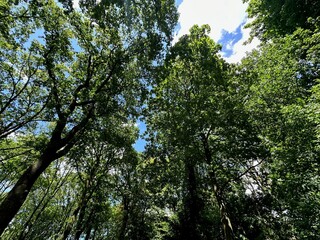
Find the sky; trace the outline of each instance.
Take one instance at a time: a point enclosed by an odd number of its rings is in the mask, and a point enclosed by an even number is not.
[[[244,57],[246,53],[257,47],[259,43],[257,39],[254,39],[250,44],[244,45],[244,42],[248,40],[250,31],[250,29],[245,29],[244,26],[248,21],[246,14],[247,5],[243,4],[242,0],[175,0],[178,7],[178,11],[180,15],[174,38],[174,42],[177,42],[179,38],[185,34],[189,33],[189,29],[196,24],[200,25],[209,24],[211,28],[210,38],[223,45],[221,55],[228,63],[237,63]],[[143,139],[139,139],[134,146],[137,151],[144,151],[145,142]],[[144,132],[146,127],[144,123],[138,122],[140,133]]]
[[[257,39],[254,39],[250,45],[243,45],[247,39],[248,41],[250,29],[245,29],[244,26],[247,22],[246,12],[247,4],[243,4],[242,0],[175,0],[178,7],[178,11],[180,15],[179,20],[179,25],[174,39],[174,43],[183,35],[188,33],[190,28],[195,24],[201,25],[205,24],[209,24],[211,28],[210,36],[217,42],[223,45],[222,54],[221,54],[228,62],[233,63],[239,62],[246,52],[251,50],[256,47],[259,43]]]

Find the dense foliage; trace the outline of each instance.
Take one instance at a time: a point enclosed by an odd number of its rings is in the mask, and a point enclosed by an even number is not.
[[[252,29],[251,34],[263,40],[266,40],[283,36],[287,34],[291,34],[298,28],[308,29],[314,26],[312,22],[320,16],[320,2],[316,0],[246,0],[242,1],[249,4],[247,11],[250,18],[254,20],[247,26]]]
[[[56,1],[52,0],[12,1],[2,0],[0,7],[0,239],[120,239],[162,239],[166,240],[205,239],[318,239],[320,234],[320,29],[318,1],[267,1],[247,0],[249,17],[253,17],[252,36],[261,38],[261,46],[250,53],[237,64],[229,64],[218,54],[222,47],[209,37],[210,26],[195,26],[174,45],[170,46],[173,29],[178,21],[174,0],[97,1],[81,0],[77,7],[72,0]],[[133,146],[139,136],[136,124],[139,117],[147,124],[145,152],[138,153]]]

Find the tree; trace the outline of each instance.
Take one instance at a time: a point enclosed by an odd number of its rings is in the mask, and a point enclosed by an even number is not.
[[[260,48],[250,53],[238,64],[227,64],[219,54],[221,47],[208,36],[210,29],[207,25],[195,26],[174,45],[170,46],[171,35],[177,16],[173,1],[151,0],[119,1],[98,1],[80,0],[78,7],[73,0],[49,1],[17,1],[0,2],[0,202],[0,234],[5,239],[214,239],[318,239],[320,224],[320,180],[319,176],[320,108],[319,68],[320,64],[320,26],[316,1],[296,1],[298,7],[291,1],[263,1],[247,0],[249,16],[254,18],[252,35],[263,40]],[[137,153],[132,146],[139,134],[135,123],[140,115],[144,115],[148,130],[146,136],[148,142],[145,153]]]
[[[230,98],[238,91],[238,86],[233,84],[231,67],[217,54],[221,47],[207,36],[208,26],[199,27],[194,25],[189,35],[183,36],[172,48],[167,58],[164,65],[161,69],[154,87],[154,96],[149,103],[149,113],[147,121],[149,125],[151,144],[156,148],[163,148],[165,156],[171,161],[182,160],[186,173],[185,178],[186,196],[185,207],[192,211],[198,208],[197,212],[186,214],[187,218],[198,223],[189,222],[198,233],[194,233],[194,237],[198,239],[204,234],[203,224],[201,224],[202,211],[200,205],[188,207],[188,203],[193,204],[200,201],[204,204],[204,198],[199,197],[199,179],[207,179],[210,183],[210,188],[213,192],[215,201],[218,207],[225,239],[233,239],[237,233],[237,227],[232,224],[228,200],[229,196],[232,192],[232,184],[238,182],[241,170],[245,171],[249,160],[262,158],[264,153],[260,146],[259,140],[256,136],[254,128],[247,122],[244,107],[237,98]],[[189,218],[189,214],[194,215]]]
[[[40,177],[34,186],[34,194],[30,195],[23,206],[10,225],[2,235],[2,239],[31,239],[48,238],[56,233],[60,227],[61,224],[65,219],[66,214],[70,211],[71,204],[68,206],[67,204],[72,195],[72,187],[74,187],[72,180],[74,176],[72,169],[65,165],[65,163],[62,158],[61,160],[56,162],[47,169],[41,179]]]
[[[320,16],[320,5],[319,1],[315,0],[311,0],[307,1],[301,0],[296,1],[292,0],[245,0],[242,2],[248,2],[248,6],[247,10],[249,18],[253,18],[253,21],[246,26],[251,28],[251,36],[260,38],[262,40],[267,40],[271,38],[275,38],[283,36],[287,34],[291,34],[299,28],[307,29],[313,26],[308,19],[311,18],[315,19]]]
[[[246,108],[250,113],[250,122],[257,127],[262,142],[270,153],[269,159],[264,166],[266,172],[258,174],[269,180],[263,184],[264,196],[268,196],[272,204],[268,207],[270,211],[269,216],[265,216],[265,219],[271,218],[270,222],[277,222],[279,226],[271,226],[270,237],[275,238],[280,235],[287,238],[316,239],[318,224],[319,209],[317,205],[319,199],[315,193],[319,191],[318,166],[317,119],[314,106],[318,87],[318,67],[319,60],[316,56],[319,46],[319,29],[316,24],[313,29],[298,29],[294,33],[283,38],[278,38],[264,45],[259,51],[255,51],[244,60],[241,65],[243,72],[241,76],[242,82],[246,82],[249,87],[247,93]],[[311,205],[312,211],[308,210]]]
[[[107,125],[102,130],[101,126],[91,125],[87,135],[82,137],[77,144],[67,155],[48,167],[41,178],[36,181],[33,190],[36,194],[30,195],[13,221],[2,235],[3,239],[37,239],[44,238],[67,239],[71,238],[78,239],[101,239],[153,239],[158,232],[154,225],[159,214],[154,211],[153,203],[146,187],[145,174],[147,170],[142,165],[142,160],[132,147],[137,137],[137,128],[132,124],[123,124],[117,119],[108,119]]]
[[[24,135],[27,131],[30,124],[34,123],[31,130],[35,135],[42,131],[46,137],[39,147],[40,152],[37,160],[27,168],[7,195],[0,205],[0,232],[2,233],[24,202],[35,182],[50,164],[70,151],[81,137],[89,123],[99,124],[100,118],[116,117],[118,111],[124,111],[127,116],[134,113],[136,101],[141,95],[144,87],[140,77],[147,77],[146,71],[150,69],[151,64],[171,36],[171,32],[177,17],[173,1],[165,2],[157,1],[141,1],[124,5],[118,2],[110,3],[100,3],[82,2],[83,6],[80,10],[67,9],[54,1],[32,1],[28,3],[17,3],[17,5],[5,5],[2,21],[6,21],[13,16],[7,13],[25,12],[29,14],[27,24],[23,24],[24,16],[15,19],[14,24],[9,26],[13,34],[12,38],[13,44],[1,45],[1,52],[5,53],[5,59],[0,60],[5,71],[1,76],[2,87],[1,98],[5,99],[1,119],[1,125],[5,127],[3,132],[5,137],[19,129]],[[21,109],[21,114],[12,120],[10,116],[13,106]],[[32,34],[38,34],[42,37],[34,39]],[[150,8],[151,3],[156,8]],[[31,88],[35,85],[34,93]],[[19,105],[11,104],[16,101]],[[17,127],[8,128],[13,125]]]

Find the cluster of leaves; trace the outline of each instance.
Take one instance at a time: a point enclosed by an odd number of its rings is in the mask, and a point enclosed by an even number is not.
[[[253,18],[253,20],[250,24],[246,25],[252,29],[251,34],[252,37],[258,37],[265,41],[271,38],[275,38],[283,36],[287,34],[291,34],[298,28],[309,29],[313,24],[309,21],[312,19],[317,19],[320,15],[320,5],[319,1],[315,0],[310,0],[306,1],[302,0],[243,0],[243,2],[248,3],[248,17]]]

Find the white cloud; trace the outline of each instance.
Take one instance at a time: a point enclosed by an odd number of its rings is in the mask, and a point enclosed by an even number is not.
[[[209,24],[211,28],[210,36],[217,42],[222,37],[222,30],[225,30],[229,32],[234,32],[240,24],[246,20],[246,12],[247,4],[243,4],[242,0],[183,0],[183,2],[179,5],[178,10],[180,14],[179,22],[181,28],[176,36],[175,35],[174,42],[175,42],[183,35],[188,33],[190,28],[196,24],[200,25]],[[250,30],[242,28],[243,38],[237,43],[235,45],[233,49],[235,54],[225,59],[229,62],[237,62],[244,56],[246,51],[248,51],[257,46],[257,40],[253,41],[253,43],[245,46],[242,45],[248,38],[248,34]]]
[[[184,0],[179,6],[178,10],[180,14],[179,20],[181,28],[177,36],[178,37],[188,33],[190,28],[195,24],[201,25],[205,24],[209,24],[212,30],[210,36],[216,41],[220,40],[221,35],[221,31],[224,29],[229,32],[234,31],[241,23],[245,18],[246,14],[245,13],[246,5],[242,4],[242,0],[196,0]]]
[[[240,61],[246,54],[246,52],[249,52],[255,48],[257,48],[260,43],[260,41],[256,38],[253,39],[251,43],[244,45],[245,42],[249,39],[250,29],[244,28],[244,25],[241,29],[241,31],[243,35],[241,40],[236,43],[233,47],[233,54],[229,57],[224,59],[230,63],[235,63],[240,62]]]
[[[73,5],[74,10],[75,9],[79,9],[80,8],[79,1],[80,0],[74,0],[72,1]],[[96,4],[99,4],[101,1],[102,0],[96,0]]]
[[[232,46],[233,43],[234,42],[230,41],[225,45],[227,46],[225,46],[227,50],[232,50],[233,48],[233,44]]]
[[[79,0],[73,0],[73,8],[75,9],[79,9]]]

